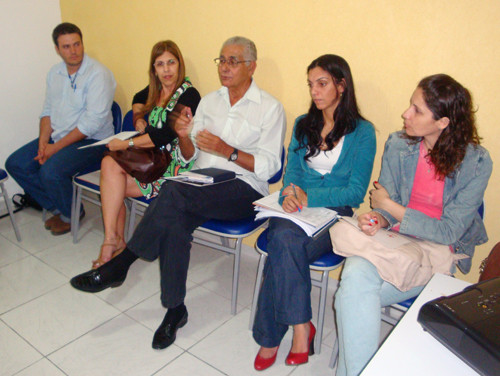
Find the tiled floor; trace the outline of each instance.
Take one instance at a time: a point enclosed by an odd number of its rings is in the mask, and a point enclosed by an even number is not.
[[[230,302],[232,270],[232,256],[197,245],[193,246],[188,279],[188,292],[186,302],[189,313],[189,324],[178,331],[176,342],[166,350],[158,351],[151,348],[152,335],[166,312],[160,304],[158,264],[139,261],[132,266],[126,281],[120,288],[106,290],[97,294],[86,294],[73,289],[68,282],[71,277],[88,269],[96,256],[102,239],[102,227],[99,208],[91,204],[86,204],[87,216],[83,221],[78,244],[73,244],[69,235],[55,237],[43,228],[41,213],[28,208],[15,215],[23,238],[18,244],[8,217],[0,221],[0,375],[191,375],[243,375],[262,374],[253,370],[253,360],[258,349],[248,329],[248,323],[258,257],[253,248],[245,247],[242,256],[237,315],[230,315]],[[265,375],[334,375],[328,365],[335,336],[332,308],[327,308],[322,353],[312,356],[308,364],[297,367],[284,366],[284,360],[291,344],[291,330],[286,336],[279,351],[277,362]],[[327,307],[331,307],[336,281],[331,280]],[[318,295],[317,288],[313,288],[313,301],[316,306]]]

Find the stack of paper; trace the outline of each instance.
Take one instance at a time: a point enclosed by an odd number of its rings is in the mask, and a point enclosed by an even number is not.
[[[317,236],[322,230],[327,228],[334,224],[338,219],[338,215],[336,211],[322,207],[305,207],[299,212],[288,213],[284,211],[282,207],[279,203],[279,191],[254,202],[256,212],[257,210],[256,218],[279,217],[291,220],[305,231],[308,236]]]
[[[79,147],[78,149],[83,149],[85,148],[108,144],[112,139],[126,140],[138,134],[140,132],[134,131],[125,131],[120,133],[111,136],[102,140],[89,145]]]

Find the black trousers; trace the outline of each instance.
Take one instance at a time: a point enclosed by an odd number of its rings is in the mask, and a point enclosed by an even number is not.
[[[186,293],[186,284],[192,238],[192,234],[197,227],[210,219],[236,220],[251,216],[254,212],[252,203],[263,196],[239,178],[227,182],[205,187],[196,187],[174,181],[164,183],[157,198],[150,205],[127,245],[129,249],[139,257],[152,261],[159,257],[160,261],[161,283],[161,300],[164,307],[173,308],[183,303]]]

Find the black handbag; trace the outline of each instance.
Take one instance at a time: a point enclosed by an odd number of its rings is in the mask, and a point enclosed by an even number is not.
[[[172,160],[170,153],[166,148],[156,148],[158,147],[144,148],[130,147],[124,150],[106,151],[105,154],[110,156],[130,175],[142,183],[151,183],[159,179],[164,174]]]

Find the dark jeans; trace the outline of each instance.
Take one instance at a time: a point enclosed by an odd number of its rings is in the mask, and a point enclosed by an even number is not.
[[[311,281],[309,265],[323,255],[332,251],[332,247],[329,232],[325,232],[316,238],[309,237],[300,227],[288,220],[280,218],[271,218],[269,223],[268,244],[268,257],[264,268],[263,277],[253,329],[253,337],[260,346],[269,347],[274,347],[279,345],[289,326],[309,322],[312,317],[310,294],[311,290]],[[333,208],[342,215],[352,215],[352,208]]]
[[[96,142],[96,140],[88,139],[79,141],[62,149],[51,157],[42,165],[33,158],[37,157],[39,140],[35,139],[14,152],[8,158],[5,165],[8,172],[23,189],[27,193],[33,197],[43,208],[53,212],[57,210],[69,221],[71,214],[72,190],[72,178],[76,173],[86,170],[93,164],[98,168],[104,152],[104,146],[92,147],[78,150],[79,147]]]
[[[127,245],[130,250],[138,256],[151,261],[160,258],[161,285],[161,301],[165,308],[173,308],[184,302],[186,291],[186,284],[192,237],[194,230],[209,219],[235,220],[244,218],[254,214],[252,203],[263,196],[238,178],[231,181],[210,186],[196,187],[176,182],[168,182],[164,183],[157,198],[152,202]]]

